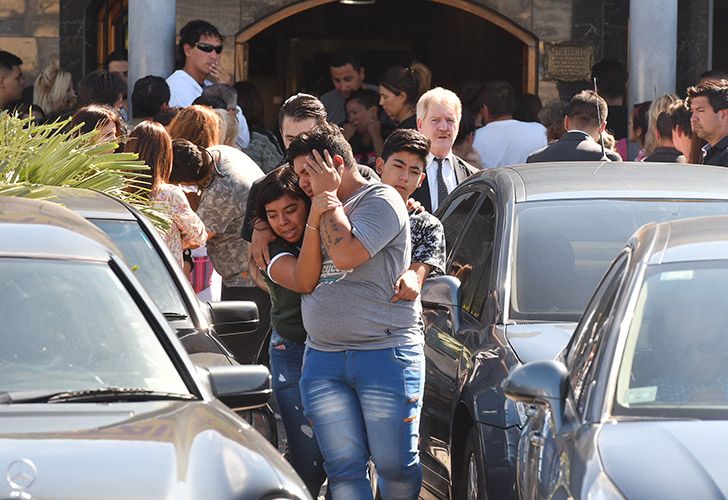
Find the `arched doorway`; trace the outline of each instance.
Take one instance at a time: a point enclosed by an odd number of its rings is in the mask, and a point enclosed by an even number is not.
[[[277,108],[285,97],[298,91],[322,93],[331,88],[326,61],[327,53],[338,48],[346,48],[359,54],[366,66],[367,82],[376,83],[380,74],[393,64],[409,65],[414,59],[424,63],[433,71],[433,84],[457,90],[468,81],[503,79],[509,81],[517,91],[536,93],[538,77],[538,39],[532,34],[496,12],[465,0],[379,0],[369,5],[347,5],[335,0],[306,0],[289,6],[257,22],[236,35],[236,79],[246,79],[256,84],[264,97],[268,126],[272,127]]]

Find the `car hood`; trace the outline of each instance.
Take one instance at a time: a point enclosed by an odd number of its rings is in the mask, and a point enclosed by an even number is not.
[[[541,360],[555,359],[561,351],[567,345],[576,326],[576,323],[542,323],[510,324],[506,326],[506,336],[518,359],[523,363]]]
[[[98,404],[87,403],[65,404],[16,404],[0,408],[0,498],[7,498],[21,486],[35,498],[53,499],[58,498],[155,498],[260,498],[270,495],[286,496],[285,491],[297,498],[309,498],[304,486],[293,470],[274,448],[248,425],[218,403],[165,401],[161,402]]]
[[[602,428],[598,438],[598,447],[602,463],[606,473],[626,498],[724,498],[728,496],[728,421],[657,421],[623,422],[607,424]]]

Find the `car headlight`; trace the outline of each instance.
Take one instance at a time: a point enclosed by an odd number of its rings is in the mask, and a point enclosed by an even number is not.
[[[587,491],[586,498],[590,500],[625,500],[625,498],[616,486],[603,471],[600,471],[596,478]]]

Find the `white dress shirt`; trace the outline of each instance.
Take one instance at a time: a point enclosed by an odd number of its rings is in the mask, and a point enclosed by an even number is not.
[[[438,164],[435,160],[435,156],[431,153],[427,155],[426,178],[430,192],[432,213],[439,207],[437,177]],[[452,152],[442,159],[442,173],[447,189],[448,194],[454,190],[458,183],[454,168],[454,157]]]

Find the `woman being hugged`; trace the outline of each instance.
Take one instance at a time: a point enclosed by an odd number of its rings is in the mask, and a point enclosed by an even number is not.
[[[323,459],[312,429],[304,415],[299,386],[307,335],[301,315],[301,293],[309,293],[318,282],[319,275],[306,277],[305,269],[321,269],[321,245],[318,230],[320,214],[318,208],[311,209],[311,200],[298,185],[298,179],[291,166],[285,166],[271,172],[261,181],[257,203],[257,215],[259,219],[268,223],[276,238],[269,246],[271,260],[263,276],[271,298],[271,317],[272,331],[269,349],[270,365],[274,392],[286,433],[289,447],[288,460],[306,484],[312,496],[316,497],[326,476],[323,467]],[[259,270],[251,259],[251,275]]]
[[[124,151],[137,153],[141,159],[150,167],[151,180],[149,184],[149,198],[153,205],[168,214],[172,221],[171,228],[162,236],[181,267],[183,266],[183,250],[200,246],[207,240],[208,234],[204,225],[196,213],[192,210],[184,193],[180,187],[169,183],[173,156],[172,143],[169,135],[161,124],[150,121],[144,121],[135,127],[128,139]]]

